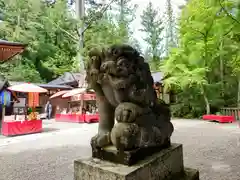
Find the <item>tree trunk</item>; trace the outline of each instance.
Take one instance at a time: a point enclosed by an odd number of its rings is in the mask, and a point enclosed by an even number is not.
[[[204,61],[204,66],[206,69],[207,65],[208,55],[207,49],[208,49],[207,45],[208,37],[208,33],[210,29],[205,33],[204,38],[204,57],[203,55]],[[210,114],[210,105],[205,89],[203,84],[201,85],[202,93],[203,97],[205,102],[206,114]],[[208,72],[205,72],[205,77],[208,81]]]
[[[202,88],[202,94],[205,102],[205,106],[206,114],[210,114],[210,104],[205,91],[203,85]]]
[[[220,71],[221,85],[221,97],[224,97],[224,65],[222,53],[223,47],[223,42],[222,40],[220,47],[221,54],[220,57]]]
[[[204,97],[206,108],[206,114],[210,114],[210,105],[207,97],[205,94],[203,95]]]
[[[240,75],[238,75],[238,89],[237,102],[238,107],[240,107]]]
[[[124,19],[124,1],[123,0],[119,1],[121,2],[120,9],[120,22],[123,23]]]
[[[19,37],[19,32],[21,28],[20,26],[21,24],[21,18],[19,14],[17,17],[17,24],[13,33],[13,37],[14,39],[18,39]]]

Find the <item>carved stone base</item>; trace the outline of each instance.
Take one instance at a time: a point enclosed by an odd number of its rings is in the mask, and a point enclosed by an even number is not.
[[[182,145],[178,144],[172,144],[169,148],[161,150],[160,152],[155,153],[151,156],[147,157],[143,160],[132,166],[127,166],[120,164],[118,164],[107,161],[94,158],[89,158],[77,160],[74,163],[74,180],[135,180],[199,180],[199,174],[197,170],[190,169],[188,168],[184,169],[183,162],[183,158]]]
[[[164,146],[159,147],[141,148],[129,151],[120,151],[115,148],[117,147],[112,146],[108,146],[104,148],[99,148],[92,146],[92,156],[93,158],[97,158],[102,160],[106,160],[112,162],[130,166],[136,163],[140,160],[142,160],[146,157],[151,155],[164,149],[170,147],[170,140],[163,145]]]

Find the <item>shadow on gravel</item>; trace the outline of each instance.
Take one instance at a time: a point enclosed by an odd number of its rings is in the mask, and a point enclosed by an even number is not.
[[[57,128],[49,128],[45,127],[45,129],[44,127],[42,133],[46,132],[50,132],[59,131],[61,130]]]
[[[34,180],[32,179],[39,180],[55,180],[59,179],[64,180],[69,180],[73,179],[73,164],[74,160],[78,159],[83,156],[91,156],[91,152],[90,147],[86,147],[78,146],[70,145],[72,146],[65,146],[40,150],[31,150],[18,153],[0,153],[0,162],[4,164],[4,166],[0,166],[0,180]]]
[[[38,133],[32,133],[28,134],[23,134],[19,135],[7,136],[0,135],[0,139],[11,138],[15,137],[26,136],[34,134],[40,134]],[[43,131],[39,133],[47,133],[60,131],[60,129],[56,128],[48,128],[47,127],[43,128]]]

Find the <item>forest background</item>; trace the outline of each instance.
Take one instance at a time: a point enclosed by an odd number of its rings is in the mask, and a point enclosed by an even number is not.
[[[84,57],[91,48],[105,46],[118,43],[127,43],[138,49],[149,63],[152,71],[161,71],[165,74],[164,84],[165,90],[173,90],[176,95],[176,102],[170,105],[174,116],[189,118],[198,117],[205,113],[216,112],[222,107],[235,107],[240,106],[240,4],[238,0],[189,0],[181,9],[181,17],[174,17],[171,0],[166,1],[165,13],[161,13],[150,1],[141,16],[141,30],[146,35],[142,38],[146,45],[146,49],[142,48],[134,36],[130,26],[135,17],[135,12],[138,7],[129,0],[114,0],[105,4],[100,4],[92,0],[86,1],[87,5],[86,16],[82,21],[76,19],[71,9],[72,3],[65,0],[51,1],[29,0],[0,0],[0,38],[28,44],[27,49],[21,56],[17,56],[9,63],[0,64],[0,72],[12,81],[48,82],[67,72],[80,72],[79,53]],[[84,40],[84,48],[79,50],[79,28],[85,23]]]

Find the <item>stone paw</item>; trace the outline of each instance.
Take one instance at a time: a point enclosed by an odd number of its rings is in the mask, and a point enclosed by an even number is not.
[[[116,80],[114,83],[114,88],[117,89],[123,89],[127,87],[127,84],[125,79],[121,80]]]
[[[139,135],[139,128],[136,124],[132,123],[116,123],[113,128],[111,134],[111,140],[113,144],[117,149],[126,150],[131,149],[137,146],[138,144],[137,140]]]
[[[97,83],[99,74],[99,70],[95,69],[92,69],[90,72],[91,82],[94,83],[92,84]]]
[[[138,115],[140,115],[141,109],[140,111],[140,107],[134,104],[130,103],[126,103],[128,102],[119,104],[115,110],[115,117],[118,122],[121,122],[130,123],[135,121]]]
[[[104,133],[95,135],[91,140],[91,145],[97,147],[103,147],[111,144],[110,133],[110,132],[108,133]]]
[[[117,139],[115,145],[118,150],[127,150],[133,148],[133,144],[131,144],[129,138],[125,137],[119,137],[119,139]]]

